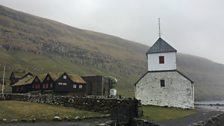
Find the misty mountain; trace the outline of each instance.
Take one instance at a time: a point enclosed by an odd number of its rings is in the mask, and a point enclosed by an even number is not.
[[[119,93],[128,96],[133,96],[134,92],[134,84],[140,76],[142,76],[147,70],[147,62],[145,53],[149,47],[142,44],[140,44],[117,37],[96,32],[76,28],[54,21],[13,10],[4,6],[0,6],[0,66],[7,65],[7,75],[9,75],[11,71],[16,71],[17,74],[22,74],[30,71],[36,74],[46,72],[53,71],[57,72],[64,71],[72,73],[76,73],[82,75],[87,75],[102,74],[108,76],[115,76],[120,81],[117,85]],[[207,100],[222,99],[224,95],[223,88],[224,90],[224,84],[222,84],[222,78],[224,78],[224,66],[203,58],[184,54],[178,54],[177,61],[179,70],[191,78],[195,83],[195,92],[197,100]]]

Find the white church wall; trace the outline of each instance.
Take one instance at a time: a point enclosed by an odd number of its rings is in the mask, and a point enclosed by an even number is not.
[[[193,108],[194,106],[194,96],[193,87],[194,85],[187,79],[177,72],[175,71],[171,71],[173,72],[157,72],[147,73],[136,85],[136,89],[135,94],[136,98],[140,100],[143,105],[147,105],[166,106],[170,107],[189,108]],[[160,82],[160,80],[165,80],[165,87],[161,87]]]
[[[176,52],[171,52],[169,53],[162,53],[148,54],[148,71],[153,71],[168,70],[175,70],[176,68]],[[164,56],[164,62],[165,60],[164,64],[159,64],[159,56]]]

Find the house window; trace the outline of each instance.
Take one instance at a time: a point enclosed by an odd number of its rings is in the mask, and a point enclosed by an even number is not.
[[[79,85],[80,90],[82,87],[82,85]]]
[[[45,89],[45,84],[43,84],[43,89]]]
[[[67,79],[67,76],[65,75],[64,74],[63,79]]]
[[[77,84],[76,86],[74,83],[73,88],[77,88]]]
[[[40,84],[35,84],[35,89],[40,89]]]
[[[45,88],[48,89],[48,84],[47,85],[46,83]]]
[[[160,80],[160,85],[161,87],[165,87],[165,80]]]
[[[51,82],[50,87],[51,88],[53,88],[53,84]]]
[[[159,64],[164,64],[164,56],[159,56]]]

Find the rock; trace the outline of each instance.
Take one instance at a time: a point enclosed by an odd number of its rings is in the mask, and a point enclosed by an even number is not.
[[[5,118],[3,118],[2,121],[5,122],[8,120]]]
[[[76,115],[75,120],[79,120],[80,118],[81,117],[77,116]]]
[[[112,125],[114,122],[111,120],[104,122],[108,125]]]
[[[102,118],[110,117],[110,114],[103,114],[99,116]]]
[[[29,120],[25,119],[21,119],[21,122],[27,122]]]
[[[107,126],[107,124],[105,123],[99,123],[101,124],[96,124],[96,126]]]
[[[110,117],[112,115],[108,114],[105,114],[104,117]]]
[[[34,118],[33,117],[32,122],[36,122],[36,118]]]
[[[62,118],[58,116],[54,116],[53,120],[56,121],[62,121]]]
[[[11,122],[18,122],[18,119],[11,119]]]
[[[71,121],[71,119],[67,116],[62,119],[66,121]]]

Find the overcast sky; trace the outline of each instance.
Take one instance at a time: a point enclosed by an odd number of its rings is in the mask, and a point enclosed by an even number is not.
[[[224,33],[224,0],[0,0],[0,4],[11,8],[29,13],[35,15],[54,20],[76,27],[95,31],[113,35],[148,45],[152,45],[158,38],[158,18],[161,17],[161,24],[162,38],[165,40],[178,50],[178,52],[196,55],[224,64],[224,43],[223,39]]]

